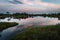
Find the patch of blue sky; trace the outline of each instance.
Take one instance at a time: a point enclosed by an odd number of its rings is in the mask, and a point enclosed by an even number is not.
[[[60,4],[60,0],[42,0],[42,2],[46,2],[51,3]]]

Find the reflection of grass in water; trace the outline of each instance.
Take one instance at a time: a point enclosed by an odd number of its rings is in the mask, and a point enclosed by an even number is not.
[[[18,25],[18,23],[12,22],[0,22],[0,38],[1,36],[1,31],[10,27],[12,27]]]
[[[1,31],[0,33],[0,38],[1,36]]]
[[[21,33],[17,34],[16,36],[11,39],[12,40],[60,40],[60,25],[58,24],[59,25],[54,25],[42,27],[41,25],[41,27],[37,27],[29,28]]]
[[[16,26],[18,23],[12,22],[0,22],[0,31],[1,31],[10,27]]]

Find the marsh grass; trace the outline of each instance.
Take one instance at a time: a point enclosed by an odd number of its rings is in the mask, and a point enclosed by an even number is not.
[[[56,24],[58,25],[45,26],[45,27],[40,26],[42,27],[37,27],[29,28],[24,31],[20,33],[16,34],[17,35],[10,40],[60,40],[60,24]]]
[[[12,22],[0,22],[0,31],[1,31],[10,27],[12,27],[18,25],[18,23]]]

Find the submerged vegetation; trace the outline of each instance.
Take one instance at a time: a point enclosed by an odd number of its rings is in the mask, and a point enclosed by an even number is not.
[[[12,27],[18,25],[18,23],[12,22],[0,22],[0,31],[1,31],[10,27]]]
[[[38,27],[30,28],[29,28],[24,31],[20,33],[16,34],[17,35],[10,40],[60,40],[60,25],[59,24],[57,25],[45,26]]]

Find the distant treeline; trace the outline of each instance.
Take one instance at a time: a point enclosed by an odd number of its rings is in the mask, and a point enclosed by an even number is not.
[[[7,13],[5,14],[1,13],[0,15],[0,19],[3,19],[7,17],[19,18],[27,18],[28,16],[28,14],[26,13],[12,13],[14,14]]]
[[[29,14],[25,12],[23,13],[16,13],[10,14],[8,11],[6,14],[0,13],[0,19],[3,19],[7,17],[19,18],[25,18],[37,16],[42,16],[47,17],[45,16],[52,17],[56,17],[60,19],[60,13],[55,14],[57,13],[45,14]]]

